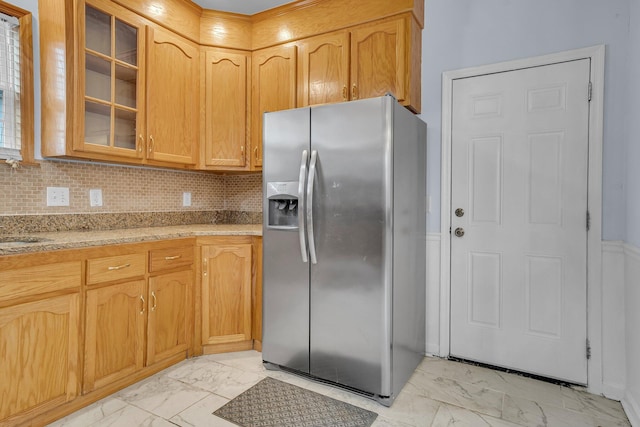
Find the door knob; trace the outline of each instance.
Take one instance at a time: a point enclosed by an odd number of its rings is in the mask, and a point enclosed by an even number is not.
[[[461,208],[457,208],[455,211],[455,215],[458,217],[462,217],[464,214],[464,210]]]
[[[454,232],[457,237],[461,237],[464,236],[465,233],[463,228],[462,228],[459,227],[455,229],[455,232]]]

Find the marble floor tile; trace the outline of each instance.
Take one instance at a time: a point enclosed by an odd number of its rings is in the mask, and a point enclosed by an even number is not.
[[[205,356],[209,359],[224,365],[247,371],[259,373],[264,373],[266,370],[263,365],[262,360],[262,353],[253,350],[234,353],[223,353]]]
[[[394,420],[385,418],[385,417],[378,416],[374,422],[371,427],[415,427],[411,424],[406,424],[399,421]]]
[[[511,422],[486,415],[473,412],[469,410],[446,404],[442,404],[439,409],[433,422],[430,427],[449,427],[453,426],[458,427],[519,427],[518,425]]]
[[[120,399],[110,396],[71,414],[49,425],[51,427],[86,427],[122,409],[127,406],[127,403]]]
[[[424,396],[430,399],[469,409],[473,411],[499,418],[502,413],[502,402],[504,394],[500,392],[468,383],[430,374],[423,371],[415,371],[404,390],[416,394]]]
[[[207,392],[166,376],[156,375],[139,383],[133,385],[117,393],[116,396],[130,404],[166,419],[170,418],[207,396]]]
[[[172,378],[201,389],[217,394],[226,398],[231,399],[242,393],[265,377],[265,374],[246,371],[228,366],[209,360],[205,358],[198,358],[192,363],[188,363],[170,371],[167,375]]]
[[[209,395],[170,419],[171,422],[182,427],[232,427],[236,425],[214,415],[213,412],[220,408],[230,400],[214,394]]]
[[[605,420],[621,420],[626,421],[627,419],[622,406],[619,402],[608,399],[602,396],[594,395],[585,391],[562,387],[564,407],[581,413]]]
[[[627,427],[631,425],[625,420],[604,420],[570,410],[562,408],[512,396],[506,395],[504,400],[503,413],[503,419],[525,426],[535,426],[572,427],[580,426],[587,427]]]
[[[91,425],[91,427],[131,427],[135,426],[142,427],[175,427],[175,425],[164,419],[131,405],[127,405],[122,409],[106,417]]]
[[[566,388],[516,375],[462,363],[436,358],[425,358],[395,401],[390,409],[373,400],[348,391],[284,371],[269,371],[262,366],[261,353],[252,351],[203,356],[184,361],[52,424],[53,427],[121,426],[126,427],[176,427],[231,427],[235,425],[211,413],[262,379],[268,376],[377,413],[373,427],[439,427],[443,426],[498,427],[532,426],[571,427],[630,427],[620,403],[576,389]]]
[[[417,369],[439,376],[497,391],[514,396],[521,397],[562,407],[562,395],[561,386],[554,384],[518,375],[460,362],[451,361],[439,358],[426,357]]]

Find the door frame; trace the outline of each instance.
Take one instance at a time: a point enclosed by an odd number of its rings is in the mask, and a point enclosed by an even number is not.
[[[587,317],[587,335],[591,350],[591,356],[587,363],[588,375],[588,390],[593,393],[602,394],[602,275],[602,254],[601,249],[602,233],[602,161],[605,45],[598,45],[589,47],[534,57],[444,72],[442,78],[442,124],[441,147],[441,202],[440,287],[440,324],[439,355],[447,358],[450,354],[450,306],[451,276],[450,248],[451,206],[451,163],[453,84],[454,80],[563,62],[582,59],[591,59],[590,80],[592,84],[592,91],[589,112],[588,209],[590,213],[590,228],[587,238]]]

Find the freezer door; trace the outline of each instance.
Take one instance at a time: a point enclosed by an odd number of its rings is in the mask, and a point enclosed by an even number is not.
[[[299,189],[304,190],[306,180],[304,175],[302,185],[298,185],[304,153],[310,149],[310,110],[306,108],[264,114],[263,181],[263,338],[263,360],[307,373],[309,372],[309,265],[306,261],[307,251],[304,241],[301,246],[300,231],[304,232],[304,213],[300,206],[301,200],[295,200]]]
[[[392,163],[392,140],[391,127],[393,97],[384,97],[312,108],[311,121],[311,152],[317,155],[315,184],[313,190],[313,223],[317,264],[311,264],[311,289],[310,366],[312,375],[375,394],[386,396],[390,394],[390,372],[391,260],[392,189],[391,185]]]

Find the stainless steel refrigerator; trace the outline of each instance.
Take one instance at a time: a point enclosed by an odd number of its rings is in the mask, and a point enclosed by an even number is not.
[[[343,386],[390,405],[422,359],[425,347],[426,179],[426,125],[389,95],[377,98],[268,113],[264,114],[263,189],[263,359],[267,368],[290,370]]]

